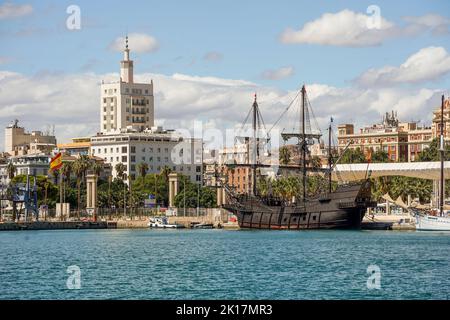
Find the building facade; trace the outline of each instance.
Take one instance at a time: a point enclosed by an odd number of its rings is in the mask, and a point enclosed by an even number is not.
[[[102,82],[101,87],[101,100],[100,123],[101,125],[100,132],[105,133],[116,133],[124,129],[131,128],[138,131],[142,131],[154,125],[154,109],[153,80],[149,83],[135,83],[133,73],[134,65],[132,60],[130,60],[130,51],[128,47],[128,40],[127,38],[123,59],[120,63],[121,67],[121,76],[119,82],[107,83]]]
[[[20,156],[30,154],[42,154],[40,153],[49,154],[56,146],[56,139],[54,135],[43,134],[41,131],[33,131],[30,133],[25,131],[25,128],[18,125],[18,120],[15,120],[14,122],[5,128],[5,151],[12,156]]]
[[[125,172],[133,181],[139,174],[138,165],[145,162],[148,166],[148,173],[159,173],[164,167],[168,167],[172,171],[188,176],[192,182],[201,184],[203,171],[202,164],[202,139],[185,139],[173,132],[163,131],[160,127],[157,131],[135,132],[126,132],[118,134],[100,135],[91,138],[91,155],[102,158],[112,166],[112,173],[116,178],[117,174],[115,167],[118,163],[122,163],[127,167]]]
[[[392,112],[391,114],[386,113],[381,123],[365,127],[356,132],[353,124],[342,124],[338,126],[338,145],[340,153],[349,142],[349,149],[359,149],[367,155],[370,152],[375,152],[381,150],[387,153],[389,160],[395,162],[401,162],[414,161],[422,150],[427,147],[432,139],[432,129],[429,127],[418,127],[416,122],[399,122],[396,113]]]

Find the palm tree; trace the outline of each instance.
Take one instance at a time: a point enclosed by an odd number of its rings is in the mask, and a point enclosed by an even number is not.
[[[10,161],[7,166],[6,168],[7,174],[9,179],[12,180],[14,177],[16,172],[16,168],[12,162],[13,161]]]
[[[124,174],[127,168],[125,167],[127,166],[122,163],[117,163],[115,166],[116,173],[116,177],[122,180],[126,180],[124,178]]]
[[[72,163],[70,162],[63,162],[61,169],[64,179],[63,178],[64,184],[63,188],[64,190],[64,201],[65,203],[66,192],[67,182],[68,180],[70,184],[70,178],[72,171]]]
[[[147,163],[141,162],[142,163],[138,164],[138,168],[137,166],[140,176],[143,178],[145,177],[149,168],[148,164]]]
[[[82,181],[83,181],[86,174],[87,169],[89,168],[89,164],[90,162],[88,157],[82,154],[79,158],[74,161],[73,166],[73,171],[75,174],[77,178],[77,215],[79,219],[80,217],[80,208],[81,196],[80,194]]]
[[[168,177],[172,170],[167,166],[163,166],[165,167],[161,168],[160,175],[164,177],[166,182],[168,181]]]
[[[52,176],[54,181],[55,186],[56,185],[58,184],[59,170],[55,170],[49,169],[48,172],[48,176]]]
[[[319,156],[313,156],[311,159],[311,167],[315,169],[318,169],[322,167],[322,165],[321,160]]]
[[[282,165],[286,165],[290,162],[291,154],[290,150],[285,146],[284,146],[279,149],[279,160]]]
[[[94,173],[98,177],[100,176],[103,170],[103,165],[100,163],[96,161],[94,161],[91,166],[91,168]]]

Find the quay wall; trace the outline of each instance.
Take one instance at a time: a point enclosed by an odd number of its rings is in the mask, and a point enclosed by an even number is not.
[[[115,229],[118,225],[114,222],[110,222],[102,221],[98,222],[80,221],[62,221],[58,222],[54,221],[36,221],[32,222],[14,222],[0,223],[0,231],[8,231],[31,230],[51,230],[74,229]]]

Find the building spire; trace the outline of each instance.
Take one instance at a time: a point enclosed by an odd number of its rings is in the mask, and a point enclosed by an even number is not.
[[[129,58],[129,52],[130,52],[128,44],[128,33],[125,38],[125,44],[124,55],[124,59],[122,60],[127,61],[131,60]]]

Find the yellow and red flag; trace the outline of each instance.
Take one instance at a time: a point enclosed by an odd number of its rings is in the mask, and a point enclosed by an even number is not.
[[[54,170],[58,170],[62,165],[62,154],[60,153],[59,152],[56,156],[51,159],[50,164],[50,169],[54,171]]]

